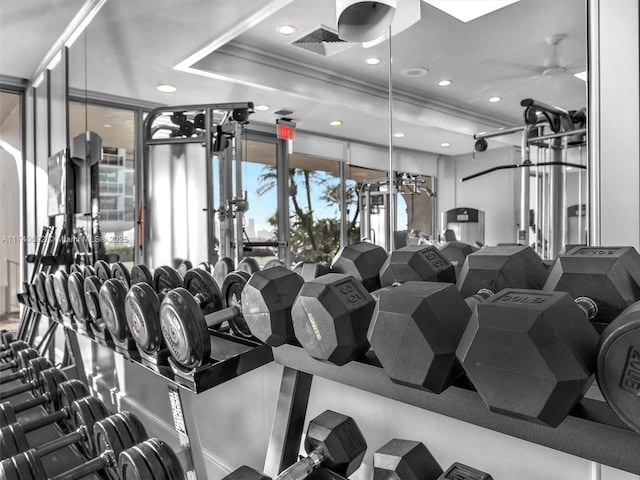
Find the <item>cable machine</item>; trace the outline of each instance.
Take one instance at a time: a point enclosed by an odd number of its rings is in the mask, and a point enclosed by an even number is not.
[[[582,170],[587,168],[582,155],[586,144],[586,109],[569,111],[531,99],[523,99],[520,105],[524,107],[524,125],[495,131],[475,134],[475,151],[484,152],[488,146],[486,139],[514,133],[521,132],[521,162],[516,164],[500,165],[460,179],[464,182],[492,172],[504,169],[521,169],[521,175],[519,227],[516,238],[517,243],[531,245],[543,258],[554,259],[568,242],[569,236],[567,181],[567,168],[578,170],[578,211],[583,212]],[[572,238],[584,244],[586,240],[583,230],[582,213],[578,217],[577,233]],[[571,161],[569,151],[575,148],[578,152],[576,161]],[[532,156],[536,159],[535,163],[531,161]]]

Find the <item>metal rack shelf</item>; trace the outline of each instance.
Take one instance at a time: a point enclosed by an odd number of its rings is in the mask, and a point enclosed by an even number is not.
[[[379,365],[372,352],[365,358],[340,367],[314,360],[300,347],[285,345],[274,349],[274,360],[285,367],[285,377],[289,369],[308,375],[317,376],[450,417],[596,462],[640,475],[640,435],[627,428],[604,401],[586,397],[556,429],[489,412],[478,393],[470,386],[460,382],[439,395],[393,383]],[[290,401],[288,405],[280,405],[277,414],[283,422],[288,422],[287,416],[300,416],[300,411],[307,411],[294,401]],[[295,435],[286,436],[283,432],[272,432],[271,442],[296,442]],[[272,457],[279,457],[290,446],[270,445]],[[298,403],[308,401],[309,378],[305,397],[298,392]],[[281,397],[286,386],[284,376]],[[295,389],[289,386],[290,393]]]

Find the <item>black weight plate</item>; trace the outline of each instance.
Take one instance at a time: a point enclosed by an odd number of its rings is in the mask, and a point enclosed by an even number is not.
[[[112,275],[110,267],[107,262],[102,260],[98,260],[94,265],[96,276],[103,282],[111,278]]]
[[[39,390],[41,394],[48,394],[53,403],[56,402],[52,406],[54,411],[58,409],[60,405],[57,405],[58,399],[57,391],[60,383],[68,380],[66,374],[60,369],[53,367],[39,372],[38,379]]]
[[[128,326],[132,336],[137,344],[144,352],[152,355],[158,351],[161,346],[161,336],[159,316],[160,303],[157,294],[149,284],[145,283],[139,283],[132,286],[126,296],[125,303],[125,312]]]
[[[43,480],[48,478],[45,471],[44,466],[36,450],[31,449],[14,457],[14,463],[20,475],[19,480]]]
[[[109,417],[96,423],[94,427],[94,446],[97,455],[107,451],[111,451],[116,459],[122,451],[133,446],[130,436],[124,427],[114,425]]]
[[[27,369],[28,373],[27,377],[29,381],[38,381],[40,372],[47,370],[54,367],[52,363],[47,359],[43,357],[39,357],[33,359],[29,361]]]
[[[80,273],[84,275],[84,273],[82,268],[79,264],[75,264],[75,263],[70,265],[69,273],[76,273],[76,272]]]
[[[32,348],[27,348],[17,352],[16,357],[17,364],[20,369],[27,369],[30,364],[30,360],[38,358],[40,355],[36,349]]]
[[[97,276],[92,275],[85,278],[84,281],[84,298],[88,316],[93,322],[97,322],[101,317],[99,301],[99,293],[102,283]]]
[[[125,265],[121,262],[117,262],[112,265],[112,278],[119,280],[124,284],[127,289],[130,287],[131,283],[130,275],[129,271]]]
[[[192,262],[188,260],[184,260],[179,264],[178,269],[177,268],[179,274],[184,278],[187,272],[193,268]]]
[[[202,311],[190,293],[183,288],[177,288],[168,292],[161,304],[160,311],[160,321],[162,333],[169,350],[176,361],[187,368],[195,368],[210,358],[211,346],[208,329]]]
[[[212,265],[208,262],[200,262],[197,267],[206,271],[211,274],[213,274],[213,269]]]
[[[58,385],[57,396],[58,409],[67,408],[72,412],[71,407],[74,401],[90,396],[89,388],[84,383],[77,379],[72,379],[67,381],[63,382]],[[71,431],[77,428],[75,416],[72,414],[64,423],[67,431]]]
[[[271,259],[264,265],[263,270],[264,270],[278,266],[286,268],[286,266],[284,262],[279,259]]]
[[[610,406],[620,418],[632,429],[640,434],[640,302],[636,302],[629,307],[603,331],[598,349],[597,370],[597,376],[598,384],[605,398]]]
[[[242,308],[241,301],[242,291],[250,278],[249,274],[243,271],[236,271],[226,275],[222,288],[222,295],[224,307],[234,307]],[[252,336],[249,328],[242,317],[239,316],[228,322],[230,326],[237,335],[248,338]]]
[[[74,272],[69,275],[67,287],[72,310],[78,319],[83,320],[87,320],[87,310],[85,302],[84,289],[84,276],[78,272]]]
[[[148,443],[156,453],[161,461],[167,475],[165,478],[168,480],[184,480],[184,472],[180,463],[174,451],[163,441],[156,438],[152,438],[144,443]]]
[[[245,257],[240,261],[236,270],[239,271],[243,271],[251,275],[256,272],[260,270],[260,267],[258,263],[254,258],[250,257]]]
[[[157,472],[153,471],[146,454],[143,454],[138,445],[125,450],[119,455],[118,462],[118,473],[120,476],[121,480],[154,480],[161,479],[164,477],[157,476]]]
[[[153,284],[153,276],[148,268],[142,264],[132,266],[130,274],[130,285],[134,285],[141,282],[149,284]]]
[[[232,259],[228,257],[223,257],[215,264],[213,274],[213,276],[221,289],[225,278],[230,272],[234,271],[235,267]]]
[[[7,480],[34,480],[28,461],[23,454],[21,454],[2,461],[0,463],[0,478]]]
[[[84,268],[84,274],[85,278],[89,276],[94,276],[96,275],[94,266],[89,265],[85,265]]]
[[[68,276],[66,272],[62,270],[58,270],[54,275],[53,283],[56,299],[62,313],[66,315],[71,314],[71,306],[67,287],[68,281]]]
[[[183,280],[179,273],[171,267],[167,266],[162,266],[155,269],[154,272],[153,282],[156,292],[161,293],[174,288],[181,287]]]
[[[46,291],[46,281],[47,275],[43,272],[39,272],[35,279],[35,286],[37,297],[39,301],[42,305],[46,305],[48,303]]]
[[[71,406],[71,412],[73,428],[85,427],[87,436],[85,441],[82,446],[84,453],[90,458],[95,456],[100,453],[96,448],[94,441],[95,437],[95,430],[96,423],[104,420],[109,414],[102,401],[95,397],[88,396],[73,402]]]
[[[54,288],[54,278],[53,274],[49,274],[45,281],[45,288],[48,305],[55,310],[58,306],[57,300]]]
[[[153,474],[153,479],[167,479],[168,477],[165,468],[158,455],[149,441],[144,441],[146,442],[139,443],[136,447],[142,454],[149,468]]]
[[[121,342],[130,336],[125,311],[125,300],[127,291],[122,282],[115,279],[109,279],[101,286],[99,294],[99,303],[101,315],[105,325],[115,340]]]
[[[132,413],[127,411],[121,411],[123,412],[116,413],[115,416],[122,420],[128,431],[131,437],[131,441],[135,444],[148,440],[149,436],[144,426],[138,417]]]
[[[222,309],[222,295],[220,289],[212,275],[201,269],[192,269],[187,271],[184,277],[184,288],[188,290],[197,300],[204,315]]]

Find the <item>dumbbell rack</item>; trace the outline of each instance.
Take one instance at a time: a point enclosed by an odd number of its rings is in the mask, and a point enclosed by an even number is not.
[[[313,376],[317,376],[375,394],[502,433],[602,464],[640,475],[640,436],[628,428],[616,415],[604,400],[598,398],[599,391],[590,396],[591,390],[558,427],[553,428],[490,412],[476,391],[463,380],[438,395],[393,383],[386,374],[371,351],[366,357],[339,367],[312,359],[302,347],[284,345],[274,349],[274,360],[285,367],[264,469],[264,473],[273,477],[296,460],[301,442],[305,417]]]
[[[210,328],[211,350],[211,362],[193,371],[179,371],[175,368],[171,370],[166,369],[161,372],[157,369],[138,361],[125,357],[128,361],[138,364],[168,383],[168,395],[172,411],[175,430],[178,434],[181,449],[180,456],[190,472],[190,478],[207,478],[206,468],[199,431],[199,427],[195,410],[196,395],[266,364],[273,360],[271,347],[254,341],[233,336]],[[78,332],[63,323],[61,317],[59,325],[63,327],[74,357],[78,372],[84,374],[77,337]],[[84,336],[93,343],[94,351],[100,344],[95,338]],[[50,318],[52,324],[57,321]],[[119,353],[113,350],[114,354]]]

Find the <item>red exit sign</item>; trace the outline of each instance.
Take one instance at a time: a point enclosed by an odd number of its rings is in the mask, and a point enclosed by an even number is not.
[[[283,119],[279,119],[275,122],[277,122],[277,138],[285,140],[295,140],[295,122],[288,120]]]

